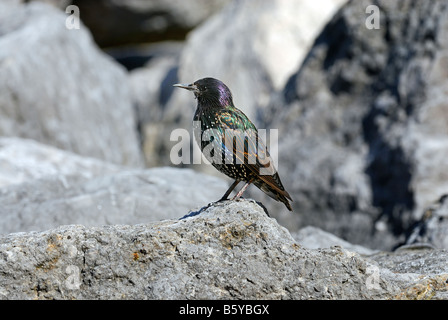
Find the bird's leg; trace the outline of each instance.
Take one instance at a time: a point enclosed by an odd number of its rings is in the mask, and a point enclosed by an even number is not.
[[[240,198],[247,188],[252,182],[252,180],[251,180],[247,182],[246,182],[244,186],[242,188],[231,200],[236,200]]]
[[[233,183],[226,192],[223,196],[219,201],[222,201],[227,200],[228,197],[232,191],[233,191],[240,181],[241,180],[235,180]]]

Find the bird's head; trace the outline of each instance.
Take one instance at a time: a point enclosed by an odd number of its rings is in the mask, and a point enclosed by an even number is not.
[[[174,84],[173,86],[185,89],[193,92],[195,96],[198,100],[198,103],[204,106],[217,106],[224,107],[229,105],[233,105],[232,95],[228,87],[224,83],[219,80],[212,78],[205,78],[198,80],[191,84]]]

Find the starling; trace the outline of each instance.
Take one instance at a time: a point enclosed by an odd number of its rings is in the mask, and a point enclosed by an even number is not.
[[[241,181],[245,182],[244,186],[231,200],[240,198],[248,186],[252,183],[275,200],[283,202],[289,211],[293,211],[288,200],[293,200],[283,186],[266,147],[263,141],[259,138],[257,129],[244,113],[234,106],[230,89],[222,82],[213,78],[203,78],[191,84],[177,84],[173,86],[193,91],[197,101],[197,108],[193,120],[193,129],[196,141],[205,157],[217,170],[235,180],[220,200],[226,200],[230,194]]]

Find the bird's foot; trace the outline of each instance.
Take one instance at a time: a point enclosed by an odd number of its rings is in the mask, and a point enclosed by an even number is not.
[[[179,220],[181,220],[198,215],[207,209],[216,204],[221,203],[227,201],[245,201],[246,199],[241,197],[235,200],[232,198],[233,199],[222,198],[214,202],[212,202],[196,211],[192,211],[190,212],[186,215],[180,218]],[[268,217],[270,217],[270,216],[266,207],[260,202],[259,202],[252,199],[249,200],[254,202],[262,208]]]
[[[191,211],[186,215],[180,218],[179,220],[181,220],[198,215],[202,212],[207,209],[215,203],[213,202],[212,202],[196,211]]]
[[[196,211],[191,211],[186,215],[180,218],[179,220],[181,220],[198,215],[215,204],[220,203],[225,201],[229,201],[228,199],[222,198],[220,200],[213,202],[212,202]]]
[[[230,200],[226,197],[224,197],[220,199],[212,203],[217,203],[226,201]]]

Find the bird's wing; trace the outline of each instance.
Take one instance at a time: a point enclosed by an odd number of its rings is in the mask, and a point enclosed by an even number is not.
[[[258,132],[255,126],[242,111],[235,109],[230,111],[222,111],[219,115],[217,119],[220,123],[220,127],[224,129],[224,139],[222,147],[226,155],[226,159],[233,159],[235,164],[243,164],[249,169],[257,175],[261,175],[270,176],[275,174],[276,172],[273,162],[262,139],[258,137]]]
[[[284,188],[277,173],[272,159],[262,139],[258,136],[258,132],[254,124],[249,120],[245,114],[238,109],[234,108],[231,112],[227,111],[223,111],[218,115],[217,119],[220,123],[220,127],[224,129],[224,133],[222,142],[223,154],[225,153],[225,158],[238,164],[242,164],[264,182],[275,190],[289,199],[291,198]],[[235,142],[232,144],[232,139]]]

